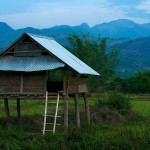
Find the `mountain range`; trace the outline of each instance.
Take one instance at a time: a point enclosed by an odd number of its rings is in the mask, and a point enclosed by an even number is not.
[[[81,34],[87,34],[91,36],[92,38],[96,38],[100,35],[103,38],[108,38],[108,48],[109,50],[114,49],[120,49],[119,55],[120,61],[117,71],[118,75],[127,76],[129,76],[133,74],[138,71],[149,70],[150,70],[150,23],[142,24],[138,24],[130,20],[120,19],[118,20],[112,21],[108,23],[104,23],[96,25],[91,27],[86,23],[82,23],[81,25],[75,26],[62,25],[44,29],[37,29],[32,27],[28,27],[20,29],[15,30],[5,23],[4,22],[0,22],[0,51],[2,51],[9,45],[19,37],[22,33],[26,32],[36,34],[53,37],[53,38],[61,44],[65,46],[70,46],[69,44],[68,37],[74,34],[80,35]]]

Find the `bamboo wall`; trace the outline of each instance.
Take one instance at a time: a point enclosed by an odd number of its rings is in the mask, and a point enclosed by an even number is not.
[[[82,93],[87,93],[88,91],[87,84],[86,86],[85,78],[73,77],[71,78],[69,78],[66,82],[66,87],[69,89],[67,89],[69,94]]]
[[[0,94],[2,94],[15,93],[20,91],[20,79],[21,81],[20,77],[20,73],[19,75],[17,72],[2,72],[1,70],[0,75]]]
[[[28,72],[30,73],[24,72],[20,72],[0,71],[0,95],[11,94],[19,94],[32,95],[36,94],[43,95],[45,92],[46,91],[45,72]]]

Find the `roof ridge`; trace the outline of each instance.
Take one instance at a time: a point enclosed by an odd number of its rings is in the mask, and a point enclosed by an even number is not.
[[[34,34],[30,33],[26,33],[27,35],[36,37],[41,38],[52,40],[56,40],[52,37],[46,36]]]

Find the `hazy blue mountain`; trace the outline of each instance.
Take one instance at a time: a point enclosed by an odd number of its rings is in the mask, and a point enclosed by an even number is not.
[[[144,23],[146,24],[142,24],[141,26],[146,29],[150,30],[150,23]]]
[[[44,29],[37,29],[30,27],[25,28],[16,30],[13,29],[6,24],[4,23],[0,23],[0,50],[4,49],[5,48],[20,35],[25,32],[33,33],[34,34],[38,34],[42,35],[49,36],[53,37],[55,40],[64,45],[69,45],[67,38],[71,35],[74,34],[79,34],[77,35],[84,34],[88,34],[93,37],[95,38],[99,35],[101,35],[103,37],[108,37],[112,39],[125,38],[129,39],[133,39],[137,38],[150,36],[150,23],[144,24],[137,24],[132,21],[123,19],[118,20],[112,21],[108,23],[104,23],[96,25],[92,27],[89,27],[89,25],[85,23],[80,24],[82,25],[74,26],[70,27],[72,26],[65,25],[55,26],[50,28]]]
[[[88,34],[90,32],[90,28],[88,24],[86,23],[82,23],[82,24],[78,26],[74,26],[73,29],[74,30],[77,32],[82,32],[80,33]]]
[[[147,28],[143,28],[145,27],[139,24],[134,23],[133,21],[122,19],[114,21],[108,23],[98,24],[100,25],[95,25],[95,26],[91,28],[91,34],[94,36],[98,36],[96,35],[101,34],[103,38],[104,37],[107,37],[115,39],[122,38],[128,38],[132,39],[140,37],[145,37],[150,35],[150,30]]]
[[[25,32],[47,36],[53,37],[53,38],[61,44],[65,46],[70,46],[67,38],[73,34],[77,34],[79,35],[84,34],[88,34],[92,37],[95,38],[99,35],[101,35],[101,37],[107,37],[111,39],[112,40],[108,40],[108,50],[110,50],[114,48],[116,49],[120,48],[121,50],[119,54],[120,59],[120,63],[118,69],[118,74],[121,75],[130,75],[136,72],[136,71],[145,70],[149,70],[150,68],[150,23],[142,24],[137,24],[132,21],[123,19],[119,19],[121,20],[117,20],[106,23],[99,24],[92,27],[89,27],[89,25],[85,23],[80,24],[82,25],[74,26],[62,25],[44,29],[37,29],[30,27],[20,29],[16,30],[13,29],[8,25],[6,23],[0,22],[0,51],[4,50],[9,45],[17,39],[21,34]]]
[[[8,34],[13,31],[14,31],[12,28],[5,23],[4,22],[0,22],[0,35],[7,34]]]
[[[112,49],[111,48],[117,49],[115,48],[120,48],[120,52],[119,54],[120,58],[120,62],[118,68],[118,74],[121,75],[126,76],[134,74],[136,72],[146,70],[150,70],[150,37],[146,37],[148,38],[140,38],[133,40],[124,40],[124,42],[122,42],[115,44],[111,44],[113,45],[108,48]]]
[[[69,44],[67,38],[73,34],[77,33],[71,28],[72,27],[66,26],[62,25],[64,26],[56,26],[51,28],[45,29],[37,29],[30,27],[25,28],[16,30],[14,30],[8,34],[4,34],[0,35],[0,51],[1,51],[7,47],[13,42],[22,34],[26,32],[29,33],[41,35],[53,37],[55,40],[64,45],[68,45]]]

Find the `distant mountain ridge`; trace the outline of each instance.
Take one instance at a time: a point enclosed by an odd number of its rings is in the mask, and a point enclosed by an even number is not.
[[[115,39],[122,38],[128,38],[133,39],[141,37],[145,37],[150,36],[150,29],[147,24],[137,24],[132,21],[128,20],[120,19],[120,20],[109,22],[111,23],[105,23],[97,25],[95,25],[95,26],[91,28],[91,31],[92,35],[97,35],[97,33],[102,33],[100,34],[104,37],[107,37]]]
[[[114,43],[108,48],[111,49],[115,49],[120,48],[120,54],[119,52],[120,59],[120,63],[119,63],[117,71],[119,75],[125,76],[129,76],[139,71],[150,70],[150,37],[146,37],[144,38],[140,38],[132,40],[128,40],[126,39],[121,42],[118,42],[118,39],[117,42],[113,41]]]
[[[96,38],[100,35],[102,36],[100,37],[105,37],[110,39],[112,40],[108,40],[108,49],[117,48],[121,48],[120,54],[120,61],[121,59],[118,69],[118,74],[123,75],[130,75],[136,72],[136,71],[145,70],[149,70],[150,68],[150,34],[150,23],[142,24],[138,24],[130,20],[120,19],[118,20],[112,21],[108,23],[104,23],[96,25],[92,27],[91,27],[86,23],[82,23],[81,25],[75,26],[62,25],[44,29],[37,29],[32,27],[28,27],[16,30],[15,30],[5,23],[1,22],[0,23],[0,51],[4,50],[4,49],[18,38],[22,33],[26,32],[36,34],[53,37],[53,38],[61,44],[67,46],[65,45],[69,46],[68,37],[74,34],[80,35],[81,34],[87,34],[94,38]]]
[[[6,34],[10,34],[9,33],[14,31],[14,29],[13,29],[5,23],[4,22],[0,22],[0,35]]]
[[[92,27],[88,27],[90,26],[86,23],[82,23],[81,25],[75,26],[62,25],[44,29],[37,29],[32,27],[28,27],[16,30],[13,29],[5,23],[1,22],[0,23],[0,50],[4,49],[5,48],[14,40],[23,33],[26,32],[43,35],[50,36],[54,38],[59,42],[64,45],[66,45],[68,44],[67,37],[73,34],[83,34],[81,33],[88,34],[95,38],[99,36],[100,35],[103,37],[105,37],[113,39],[125,38],[129,39],[133,39],[150,36],[150,23],[142,24],[138,24],[130,20],[123,19],[119,19],[119,20],[112,21],[108,23],[104,23],[96,25]],[[1,43],[3,40],[3,44]],[[5,39],[5,43],[4,41]]]

